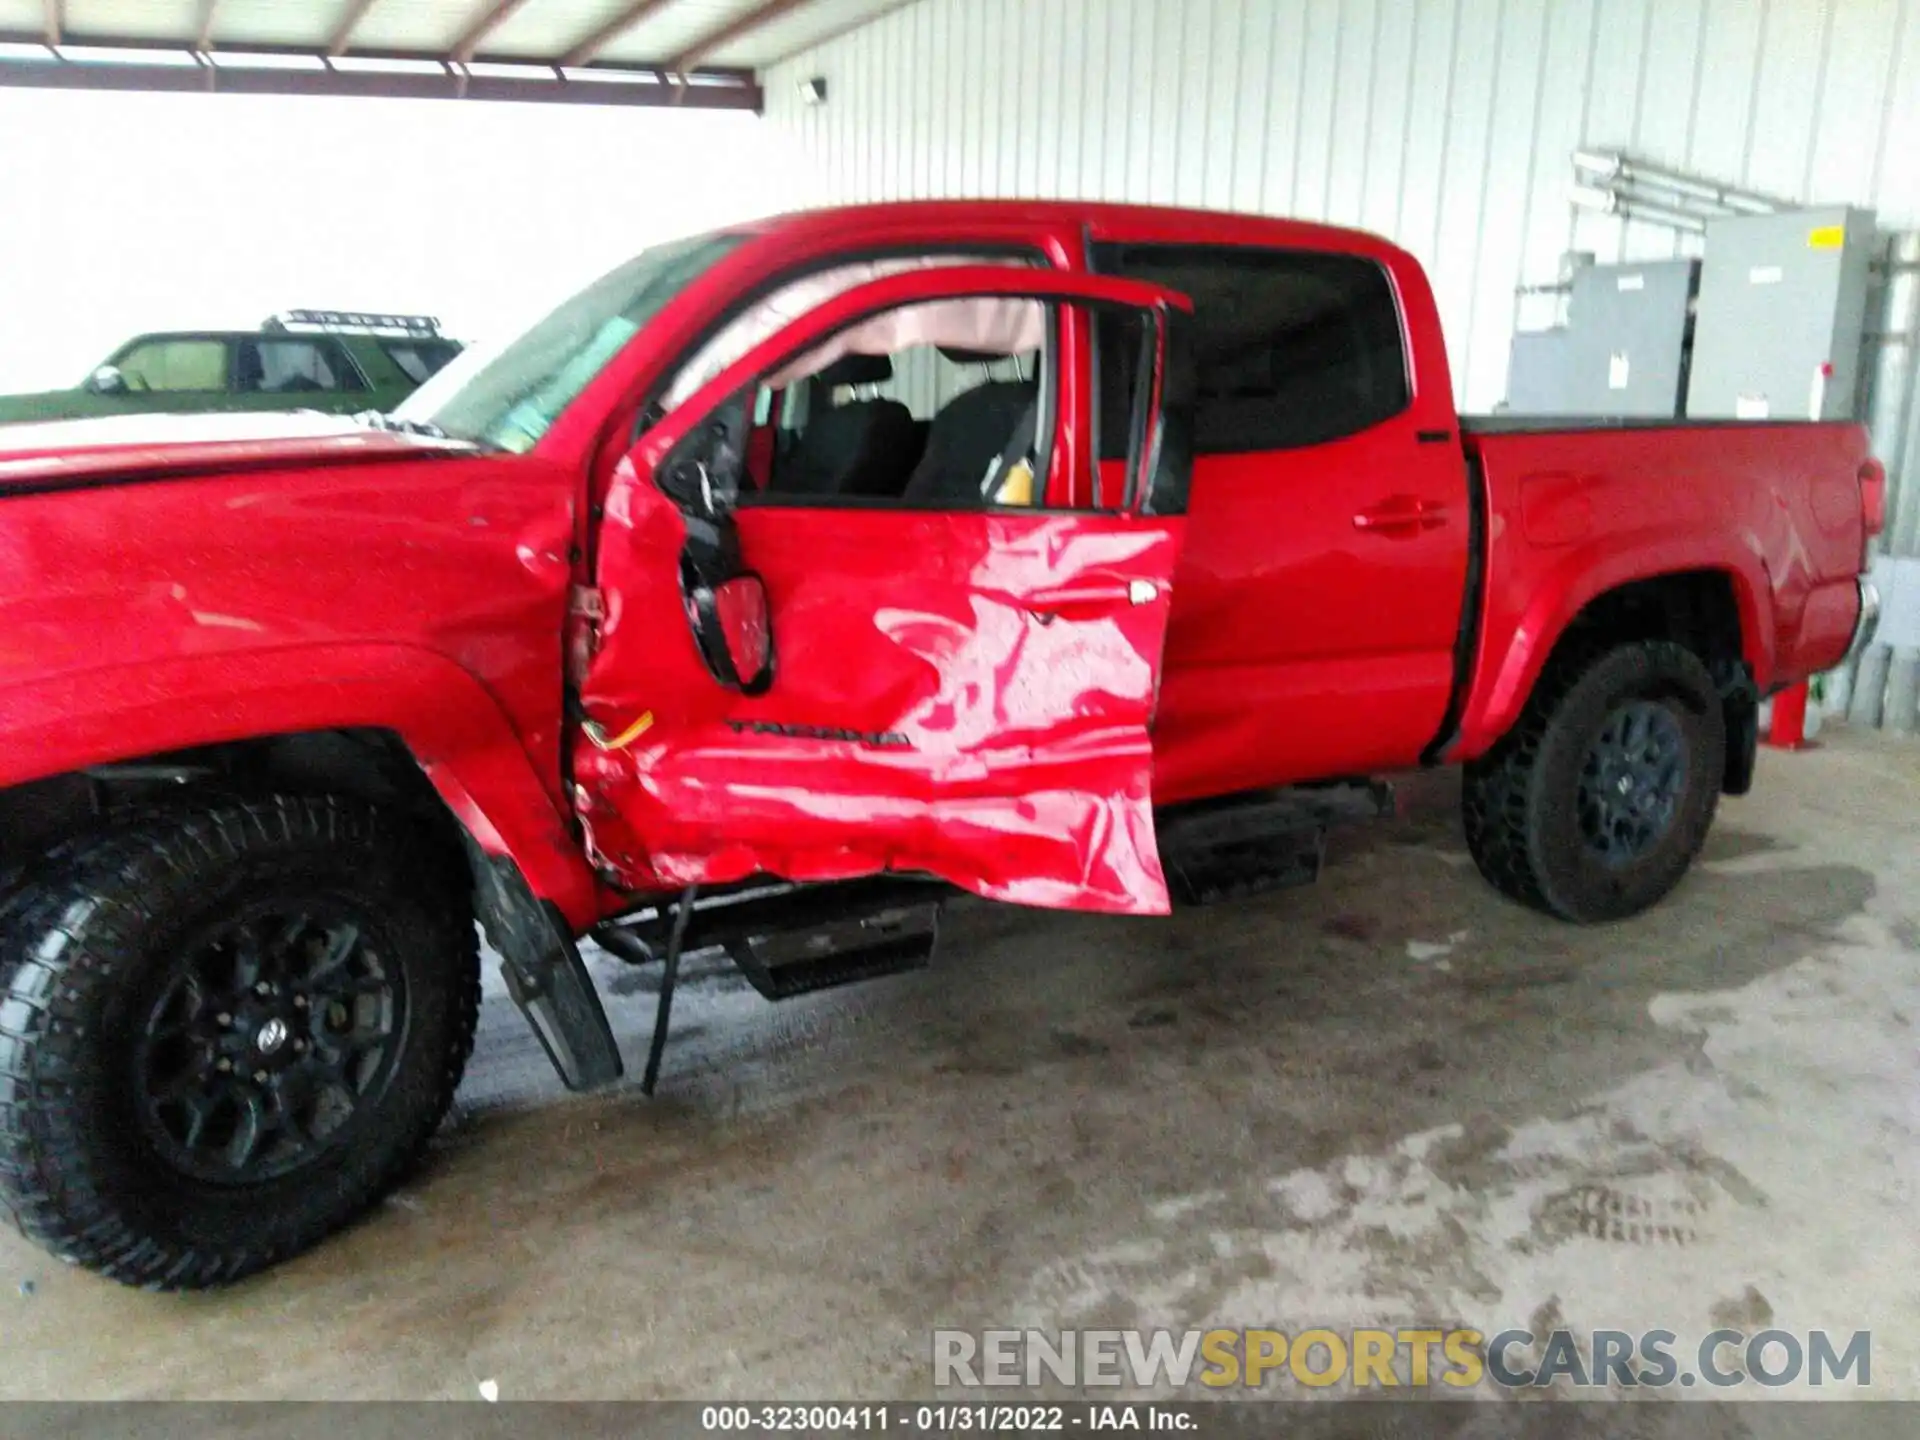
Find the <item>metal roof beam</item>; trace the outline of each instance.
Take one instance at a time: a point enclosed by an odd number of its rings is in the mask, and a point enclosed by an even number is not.
[[[456,71],[440,56],[383,52],[376,58],[411,59],[438,67],[417,72],[321,68],[253,68],[228,64],[96,63],[0,58],[0,88],[263,94],[482,100],[649,107],[672,106],[759,112],[763,94],[752,73],[735,70],[704,72],[699,84],[671,83],[666,73],[649,66],[606,66],[609,75],[630,74],[635,78],[569,82],[550,66],[529,62],[524,75],[477,74]],[[281,47],[248,47],[271,53],[318,53]],[[0,39],[16,43],[19,36],[0,31]],[[195,52],[180,46],[183,61]],[[26,44],[40,44],[38,36],[27,36]],[[171,49],[146,43],[140,49]]]
[[[449,58],[456,63],[465,64],[471,61],[486,38],[525,4],[527,0],[488,0],[463,32],[457,37],[449,51]]]
[[[768,0],[697,40],[669,62],[667,68],[675,74],[687,74],[703,59],[730,44],[753,33],[813,2],[813,0]]]
[[[808,40],[762,63],[761,69],[784,63],[872,25],[895,12],[919,1],[917,0],[891,0],[891,2],[874,11]]]
[[[674,0],[636,0],[597,29],[574,44],[557,62],[564,68],[584,67],[609,44],[626,31],[671,4]]]
[[[352,35],[366,14],[372,7],[376,0],[349,0],[347,7],[327,44],[326,53],[330,58],[345,55],[351,46]]]

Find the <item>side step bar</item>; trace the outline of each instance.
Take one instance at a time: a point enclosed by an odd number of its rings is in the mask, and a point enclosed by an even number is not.
[[[1324,863],[1326,837],[1332,826],[1391,816],[1395,807],[1392,786],[1386,782],[1367,780],[1294,788],[1170,808],[1155,816],[1163,864],[1176,907],[1195,907],[1316,881]]]
[[[937,944],[939,908],[952,890],[940,882],[918,877],[880,877],[830,886],[759,884],[731,891],[710,893],[693,900],[679,948],[681,954],[724,948],[757,991],[770,1000],[780,1000],[930,965]],[[624,959],[643,964],[666,951],[680,906],[665,903],[595,929],[593,939]]]
[[[631,964],[664,963],[654,1031],[641,1089],[651,1095],[660,1073],[680,959],[688,953],[724,948],[762,997],[776,1001],[928,966],[938,946],[940,910],[953,889],[929,876],[887,876],[827,886],[755,881],[704,894],[694,887],[592,930],[598,944]],[[1157,818],[1162,858],[1177,905],[1192,906],[1317,879],[1330,826],[1393,813],[1393,790],[1383,782],[1337,782],[1323,786],[1237,797],[1164,811]],[[570,1050],[606,1024],[571,942],[540,969],[545,985],[522,999],[525,968],[504,945],[508,983],[570,1086],[574,1069],[600,1067]],[[539,1000],[560,1006],[558,1036]],[[593,1009],[587,1015],[569,983],[577,979]],[[620,1074],[617,1051],[612,1057],[612,1076]]]
[[[660,904],[623,923],[603,925],[592,934],[606,949],[634,963],[646,963],[659,953],[664,965],[653,1035],[640,1088],[651,1096],[660,1075],[680,960],[687,951],[724,947],[757,991],[768,1000],[780,1000],[930,965],[937,942],[942,886],[926,881],[884,877],[842,886],[803,887],[783,883],[724,892],[702,899],[696,886],[671,904]]]

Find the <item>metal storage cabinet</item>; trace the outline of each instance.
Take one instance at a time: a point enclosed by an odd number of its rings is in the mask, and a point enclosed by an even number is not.
[[[1684,259],[1644,264],[1588,267],[1573,277],[1570,304],[1574,372],[1577,379],[1576,408],[1565,413],[1673,419],[1681,414],[1687,365],[1688,326],[1697,277],[1696,261]]]
[[[1514,335],[1507,402],[1514,413],[1550,416],[1676,418],[1682,411],[1691,305],[1698,267],[1691,258],[1634,265],[1586,266],[1569,280],[1568,324],[1562,328]]]
[[[1687,405],[1690,418],[1787,419],[1846,419],[1858,416],[1858,383],[1871,264],[1878,241],[1872,212],[1846,207],[1825,208],[1711,220],[1707,225]]]
[[[1522,415],[1562,415],[1574,388],[1571,335],[1564,327],[1543,330],[1516,332],[1512,338],[1507,392],[1503,410]]]

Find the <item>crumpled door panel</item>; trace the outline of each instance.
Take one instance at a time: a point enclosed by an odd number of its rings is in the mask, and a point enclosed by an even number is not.
[[[1182,521],[1090,513],[938,512],[897,509],[744,507],[735,514],[744,558],[769,588],[777,671],[770,691],[752,699],[722,689],[702,668],[682,613],[675,568],[684,529],[670,502],[623,464],[608,507],[600,559],[608,615],[582,697],[604,734],[624,732],[649,712],[653,721],[626,749],[604,750],[582,740],[575,761],[594,858],[639,890],[722,883],[764,873],[799,881],[828,881],[891,871],[927,872],[987,898],[1051,907],[1152,914],[1169,909],[1152,823],[1150,723]]]

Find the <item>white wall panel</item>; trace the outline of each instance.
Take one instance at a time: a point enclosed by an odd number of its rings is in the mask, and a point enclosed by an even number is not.
[[[1591,250],[1601,262],[1698,253],[1699,238],[1569,208],[1570,154],[1576,147],[1611,148],[1793,201],[1871,205],[1887,229],[1920,228],[1920,0],[923,0],[773,69],[766,77],[768,118],[791,133],[815,165],[823,200],[1000,195],[1132,200],[1291,215],[1359,226],[1391,236],[1418,256],[1434,279],[1462,407],[1485,410],[1501,400],[1518,284],[1550,282],[1566,249]],[[827,105],[802,106],[795,84],[817,74],[830,81]],[[1887,453],[1894,472],[1920,470],[1920,458]],[[1920,394],[1901,434],[1920,437]],[[1920,454],[1895,435],[1880,445]]]
[[[1551,279],[1558,255],[1572,244],[1608,259],[1674,255],[1684,242],[1659,227],[1569,212],[1568,154],[1575,145],[1626,147],[1649,158],[1795,199],[1871,203],[1893,224],[1920,224],[1920,0],[925,0],[776,68],[768,77],[768,116],[800,137],[833,199],[978,194],[1119,198],[1265,211],[1360,225],[1390,234],[1421,257],[1435,276],[1464,403],[1482,408],[1500,399],[1516,284]],[[815,110],[799,105],[794,82],[818,73],[830,80],[830,103]]]

